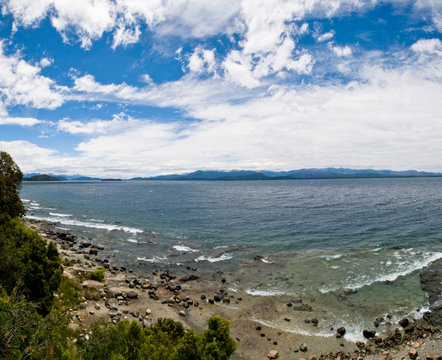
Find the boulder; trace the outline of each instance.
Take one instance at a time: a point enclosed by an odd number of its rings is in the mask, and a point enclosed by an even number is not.
[[[336,330],[339,335],[344,336],[346,332],[346,331],[345,327],[340,327]]]
[[[442,360],[442,357],[440,353],[428,353],[425,355],[425,359],[428,360]]]
[[[409,353],[407,353],[411,360],[412,359],[416,359],[418,355],[418,353],[416,349],[415,348],[411,348],[408,352]]]
[[[399,325],[404,328],[408,326],[409,324],[409,320],[406,318],[404,318],[399,321]]]
[[[368,339],[372,338],[376,335],[376,331],[372,330],[368,330],[364,329],[363,332],[363,336]]]
[[[134,299],[138,298],[138,295],[137,291],[131,290],[129,292],[128,290],[126,294],[128,299]]]
[[[300,345],[299,350],[303,352],[306,352],[308,349],[307,345],[304,343]]]
[[[269,352],[267,357],[270,359],[277,359],[279,356],[279,354],[277,350],[272,350]]]

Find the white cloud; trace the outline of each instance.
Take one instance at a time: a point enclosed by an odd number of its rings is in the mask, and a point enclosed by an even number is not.
[[[40,66],[43,68],[49,66],[53,63],[53,59],[50,59],[45,57],[40,60]]]
[[[21,58],[20,54],[6,55],[4,51],[3,45],[0,41],[0,93],[5,99],[4,101],[6,105],[22,104],[32,106],[36,108],[46,108],[53,109],[60,106],[64,101],[64,94],[65,88],[59,86],[50,78],[40,75],[41,67],[29,64]]]
[[[114,115],[112,120],[96,120],[84,122],[78,121],[74,121],[66,119],[59,120],[57,124],[58,130],[71,134],[88,134],[88,135],[112,133],[116,132],[136,126],[139,122],[122,113]]]
[[[215,49],[209,50],[205,49],[198,45],[190,56],[188,60],[188,67],[190,71],[198,73],[212,73],[216,72]]]
[[[434,38],[432,39],[422,39],[418,41],[411,46],[411,48],[413,51],[418,53],[433,54],[441,56],[442,54],[442,41],[438,39]]]
[[[322,34],[318,36],[317,37],[317,41],[320,42],[324,42],[329,40],[332,39],[335,33],[334,31],[329,31],[329,32]]]
[[[352,55],[352,51],[350,47],[347,45],[343,47],[337,46],[332,46],[332,49],[335,54],[339,57],[347,57]]]

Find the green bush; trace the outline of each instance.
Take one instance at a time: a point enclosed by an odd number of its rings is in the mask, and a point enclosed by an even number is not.
[[[209,328],[201,335],[196,335],[193,329],[186,331],[181,323],[168,319],[159,319],[156,324],[144,329],[136,321],[120,321],[116,325],[107,324],[103,321],[95,323],[89,341],[81,343],[83,357],[88,360],[113,359],[135,360],[139,359],[158,360],[228,360],[236,348],[236,344],[229,334],[229,321],[218,316],[209,319]]]
[[[89,274],[88,274],[87,278],[92,279],[90,280],[100,281],[100,282],[104,280],[104,276],[105,276],[106,269],[102,268],[98,269]]]
[[[7,216],[0,216],[0,254],[2,254],[2,260],[0,263],[0,283],[9,295],[15,287],[22,291],[26,298],[38,304],[40,313],[44,314],[48,312],[53,300],[53,293],[57,290],[60,283],[62,271],[61,263],[56,246],[52,243],[47,244],[45,240],[36,232],[31,230],[25,226],[19,218],[12,219]]]

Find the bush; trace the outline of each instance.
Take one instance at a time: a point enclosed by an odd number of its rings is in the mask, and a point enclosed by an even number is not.
[[[45,240],[36,232],[31,230],[24,225],[20,219],[12,219],[7,216],[0,216],[0,254],[2,254],[2,260],[0,263],[0,283],[9,295],[16,286],[28,299],[36,303],[39,307],[40,314],[47,314],[53,301],[53,293],[57,290],[60,283],[62,271],[61,263],[56,246],[52,243],[47,244]]]
[[[138,359],[159,360],[228,360],[236,348],[236,344],[229,334],[229,321],[218,316],[209,319],[209,328],[201,335],[196,335],[193,329],[186,331],[181,323],[168,319],[159,319],[156,324],[144,329],[135,321],[120,321],[116,325],[106,324],[103,320],[94,324],[92,334],[89,341],[81,343],[83,357],[88,360],[109,359],[119,359],[134,360]]]
[[[97,281],[101,281],[100,282],[104,280],[104,276],[105,276],[106,269],[102,268],[101,268],[94,271],[87,276],[89,279]]]

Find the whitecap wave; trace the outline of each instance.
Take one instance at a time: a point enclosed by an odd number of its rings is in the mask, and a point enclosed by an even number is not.
[[[166,256],[154,256],[153,258],[139,257],[138,256],[137,261],[142,261],[154,263],[163,263],[167,259]]]
[[[283,295],[286,293],[282,291],[272,290],[261,290],[247,289],[245,292],[250,295],[253,296],[263,296],[261,297],[276,296]]]
[[[109,231],[117,230],[126,232],[134,234],[141,233],[143,232],[143,230],[135,228],[114,225],[102,223],[94,223],[87,221],[82,221],[71,219],[55,217],[41,217],[29,215],[26,217],[30,219],[39,220],[57,222],[64,225],[84,227],[90,228],[101,229]]]
[[[197,252],[200,250],[193,249],[189,247],[182,245],[174,245],[173,248],[178,251],[183,252]]]
[[[322,331],[312,332],[297,328],[298,327],[292,327],[288,328],[279,326],[277,325],[273,322],[258,319],[252,316],[251,320],[268,327],[280,330],[287,332],[303,335],[312,336],[326,337],[330,337],[334,336],[334,334],[330,334]]]
[[[139,242],[135,239],[127,239],[128,242],[134,243],[138,243]]]
[[[438,252],[439,253],[426,253],[423,260],[419,259],[407,264],[399,263],[403,266],[397,271],[392,273],[385,274],[371,278],[365,276],[361,279],[356,279],[356,281],[346,284],[344,288],[347,289],[358,289],[367,286],[371,285],[377,282],[390,282],[394,281],[401,276],[405,276],[415,271],[423,268],[427,266],[431,263],[441,258],[442,258],[442,253]],[[323,294],[343,289],[342,286],[323,287],[318,290]],[[397,257],[401,255],[397,253],[393,255]]]
[[[59,217],[71,217],[72,215],[73,214],[69,214],[55,213],[49,212],[49,215]]]
[[[197,262],[204,261],[208,261],[212,263],[222,261],[228,260],[233,258],[233,256],[227,253],[225,253],[218,257],[214,257],[208,256],[209,257],[204,256],[200,256],[193,261]]]

